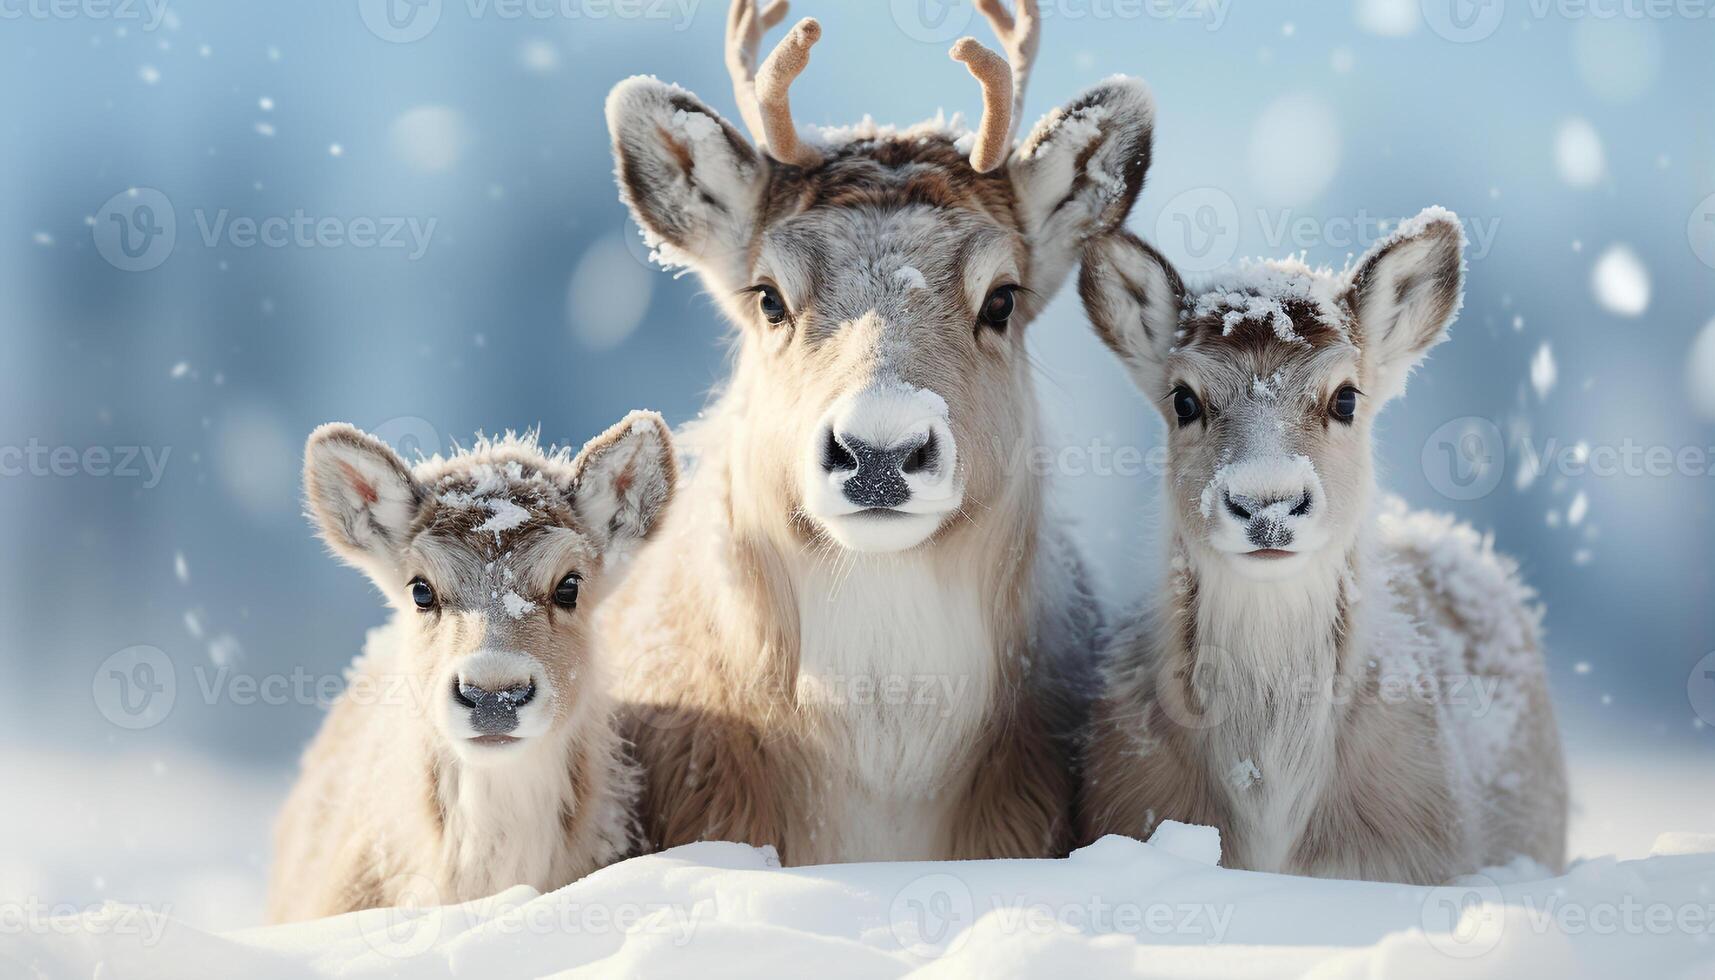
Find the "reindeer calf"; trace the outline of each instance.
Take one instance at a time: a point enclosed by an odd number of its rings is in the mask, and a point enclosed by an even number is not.
[[[1451,213],[1431,208],[1341,274],[1288,262],[1252,264],[1190,289],[1152,248],[1122,231],[1090,245],[1080,286],[1095,327],[1168,421],[1167,513],[1172,561],[1158,610],[1115,637],[1087,751],[1082,833],[1146,835],[1163,818],[1218,827],[1227,867],[1428,884],[1523,854],[1556,869],[1563,861],[1567,800],[1563,760],[1539,647],[1539,617],[1513,563],[1493,553],[1491,542],[1441,516],[1408,513],[1396,499],[1374,507],[1372,424],[1382,405],[1403,391],[1408,372],[1440,341],[1460,305],[1463,234]]]
[[[310,510],[331,550],[369,575],[396,611],[389,624],[372,632],[341,696],[304,758],[301,778],[287,802],[278,832],[269,915],[278,922],[397,904],[407,893],[442,904],[482,897],[519,883],[550,891],[629,854],[637,839],[634,811],[638,780],[614,725],[602,658],[595,647],[591,611],[615,583],[617,559],[649,533],[672,495],[676,474],[668,428],[654,413],[634,413],[571,457],[567,451],[542,451],[532,437],[480,440],[474,448],[409,467],[384,443],[347,425],[318,428],[307,445],[305,479]]]

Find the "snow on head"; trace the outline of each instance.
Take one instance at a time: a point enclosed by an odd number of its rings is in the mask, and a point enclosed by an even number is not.
[[[917,268],[908,265],[901,267],[895,271],[894,278],[904,283],[908,289],[913,290],[926,289],[928,284],[925,275]]]
[[[1193,318],[1220,315],[1223,335],[1230,335],[1248,321],[1263,325],[1284,342],[1301,342],[1286,307],[1291,303],[1311,306],[1320,322],[1344,333],[1348,322],[1340,302],[1340,286],[1336,272],[1327,268],[1312,268],[1297,257],[1279,260],[1245,260],[1236,267],[1207,276],[1187,286],[1185,314]]]
[[[1635,252],[1626,245],[1613,245],[1603,252],[1592,270],[1592,286],[1598,302],[1610,312],[1623,316],[1634,317],[1642,314],[1648,307],[1651,289],[1648,272]]]
[[[484,505],[489,509],[493,516],[478,526],[476,530],[483,533],[498,532],[515,529],[529,520],[530,513],[511,500],[503,498],[492,498],[484,501]]]
[[[1572,187],[1588,187],[1597,183],[1603,176],[1605,169],[1604,150],[1599,136],[1593,125],[1583,118],[1571,118],[1562,123],[1556,135],[1555,154],[1557,168],[1562,180]]]
[[[515,591],[508,591],[503,595],[502,600],[505,609],[512,619],[521,619],[538,608],[536,604],[519,596]]]
[[[1251,178],[1263,198],[1273,204],[1290,205],[1309,203],[1326,188],[1337,171],[1341,156],[1341,136],[1337,117],[1324,101],[1308,95],[1296,94],[1281,97],[1266,107],[1253,125],[1250,140],[1249,158]]]

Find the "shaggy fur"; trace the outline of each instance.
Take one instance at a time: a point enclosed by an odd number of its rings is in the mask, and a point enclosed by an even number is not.
[[[616,583],[631,546],[646,536],[671,496],[675,475],[668,431],[657,415],[636,412],[578,454],[540,450],[532,437],[480,441],[473,449],[408,468],[385,444],[344,424],[323,426],[308,441],[305,478],[309,507],[332,551],[369,574],[395,609],[391,622],[371,633],[324,725],[303,758],[303,771],[279,822],[269,908],[272,921],[289,921],[414,901],[445,904],[486,896],[521,882],[547,892],[637,850],[635,807],[639,779],[615,723],[591,616]],[[506,658],[527,666],[537,697],[519,712],[518,742],[500,746],[472,744],[467,711],[453,705],[456,686]],[[435,608],[424,612],[412,600],[412,583],[420,578],[433,587]],[[581,581],[573,607],[555,603],[555,590],[571,574]]]
[[[1512,562],[1493,553],[1492,543],[1448,518],[1410,513],[1398,501],[1375,502],[1371,425],[1382,404],[1402,391],[1407,373],[1444,334],[1460,303],[1462,233],[1452,215],[1432,209],[1341,275],[1288,262],[1251,266],[1189,289],[1159,254],[1123,231],[1090,246],[1080,288],[1098,332],[1169,422],[1167,500],[1172,531],[1167,586],[1154,609],[1122,629],[1107,649],[1106,685],[1092,725],[1080,819],[1083,840],[1111,832],[1144,837],[1164,818],[1219,828],[1226,867],[1430,884],[1523,854],[1555,869],[1563,862],[1567,801],[1564,768],[1540,651],[1539,612]],[[1255,506],[1232,490],[1248,479],[1284,481],[1281,507],[1300,502],[1272,533],[1299,552],[1286,559],[1247,556],[1231,518]],[[1354,419],[1341,422],[1331,405],[1346,384],[1362,392]],[[1183,424],[1173,408],[1180,388],[1196,395],[1203,412]]]
[[[1141,84],[1114,79],[1046,118],[1005,167],[984,175],[971,168],[965,136],[931,125],[900,131],[871,126],[820,135],[815,167],[786,166],[754,151],[730,125],[686,91],[639,77],[618,85],[607,103],[621,195],[664,261],[695,268],[739,331],[733,374],[703,419],[679,436],[697,464],[662,534],[603,618],[604,635],[632,666],[618,687],[632,714],[629,730],[647,774],[643,813],[648,843],[659,848],[708,838],[774,845],[787,863],[920,858],[1043,856],[1062,853],[1071,842],[1072,736],[1091,691],[1088,658],[1097,617],[1077,559],[1047,516],[1039,479],[1020,463],[1039,439],[1025,329],[1067,275],[1084,241],[1119,225],[1135,199],[1148,164],[1153,107]],[[960,506],[912,546],[863,552],[844,547],[807,501],[804,471],[820,422],[841,398],[894,389],[935,393],[956,446]],[[997,328],[978,321],[987,298],[1007,286],[1021,287],[1011,320]],[[789,312],[772,323],[757,308],[765,286]]]

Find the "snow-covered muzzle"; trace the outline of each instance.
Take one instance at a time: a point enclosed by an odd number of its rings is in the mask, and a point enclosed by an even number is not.
[[[838,543],[854,551],[885,552],[911,548],[930,537],[961,504],[963,495],[958,476],[957,444],[949,420],[947,403],[937,393],[896,380],[884,380],[838,400],[814,429],[803,459],[804,511]]]
[[[1208,524],[1208,542],[1214,550],[1242,560],[1242,564],[1266,576],[1282,572],[1307,555],[1318,552],[1329,538],[1322,520],[1328,509],[1327,494],[1309,457],[1283,448],[1252,455],[1218,468],[1198,496],[1199,511]],[[1272,430],[1278,420],[1264,419],[1258,423]]]
[[[483,761],[512,746],[547,733],[552,727],[559,691],[554,679],[559,668],[519,650],[485,648],[455,661],[445,672],[438,688],[446,696],[438,702],[437,722],[456,752],[469,761]]]

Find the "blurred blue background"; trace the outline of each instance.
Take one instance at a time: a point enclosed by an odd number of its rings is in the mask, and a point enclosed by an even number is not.
[[[320,720],[314,703],[245,704],[200,693],[219,673],[336,675],[384,611],[368,584],[326,556],[300,513],[299,451],[313,425],[343,419],[428,451],[483,430],[542,425],[545,437],[577,443],[637,406],[690,420],[726,370],[724,332],[697,281],[652,269],[616,197],[602,106],[608,88],[634,72],[677,80],[736,121],[721,49],[726,7],[717,0],[452,0],[385,10],[364,0],[118,0],[118,4],[0,1],[0,430],[0,527],[0,725],[12,746],[95,752],[200,752],[268,772],[285,770]],[[1709,753],[1715,686],[1692,669],[1715,648],[1710,460],[1664,475],[1591,475],[1568,465],[1521,477],[1532,448],[1715,447],[1715,19],[1676,16],[1573,16],[1554,4],[1322,3],[1066,0],[1048,5],[1027,123],[1116,71],[1147,77],[1160,103],[1154,168],[1131,225],[1190,270],[1244,255],[1298,252],[1337,266],[1426,204],[1457,210],[1472,234],[1464,316],[1380,427],[1383,482],[1417,505],[1456,510],[1516,556],[1546,602],[1554,687],[1573,744],[1615,737]],[[977,87],[944,51],[961,26],[988,41],[966,3],[799,0],[827,29],[793,98],[801,122],[906,121],[979,107]],[[1065,446],[1156,446],[1160,423],[1089,333],[1070,288],[1031,329],[1049,432]],[[1150,473],[1077,473],[1066,468],[1058,491],[1114,603],[1145,593],[1157,576],[1156,481]],[[178,699],[154,725],[132,731],[104,717],[98,667],[138,644],[163,651],[176,671]],[[146,448],[161,472],[108,473],[90,448]],[[307,225],[270,245],[250,241],[244,221],[302,216]],[[72,475],[54,475],[56,447],[77,453]]]

